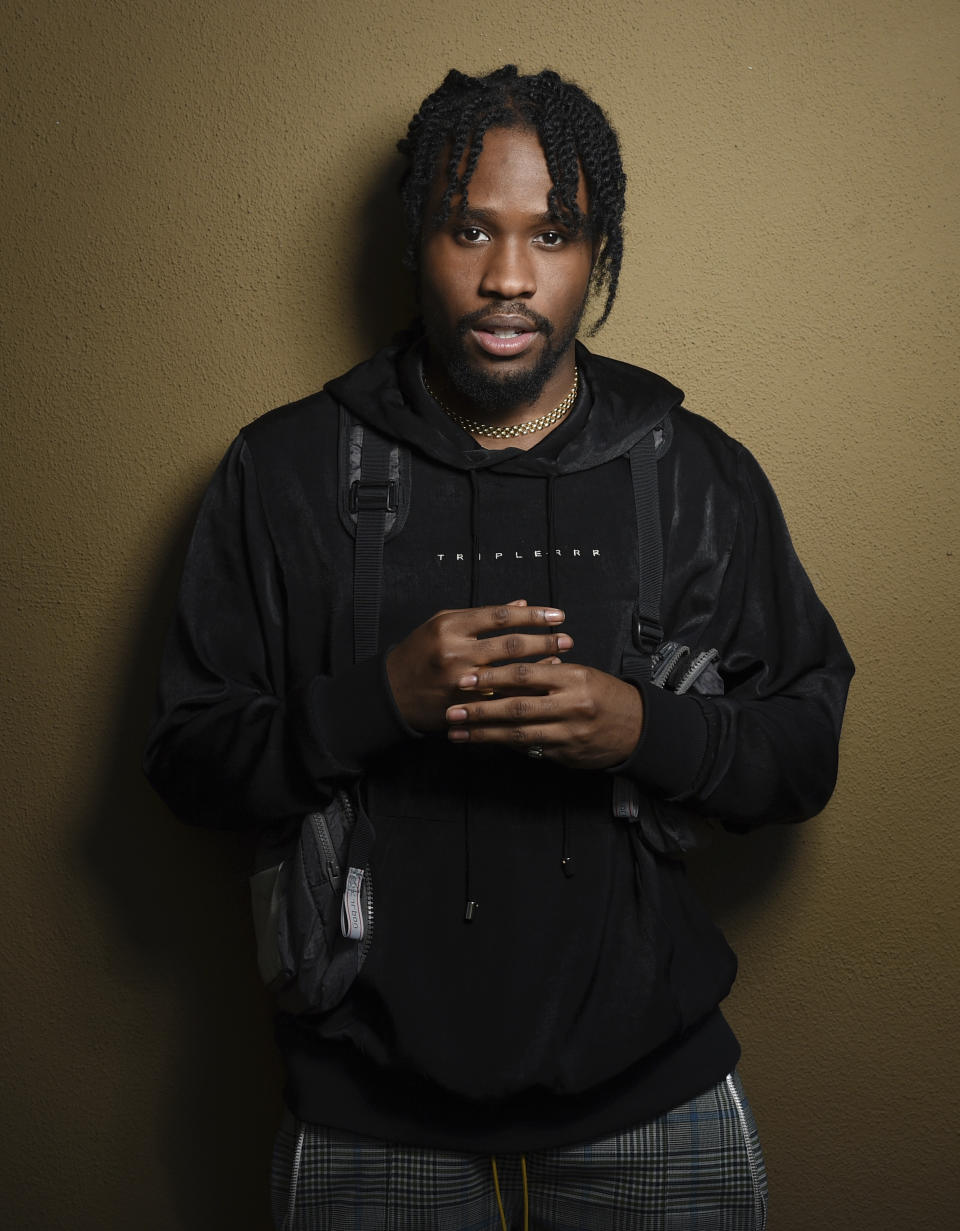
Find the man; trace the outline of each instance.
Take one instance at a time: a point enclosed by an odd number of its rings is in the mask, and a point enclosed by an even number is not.
[[[506,1228],[760,1228],[765,1221],[766,1185],[755,1129],[735,1072],[739,1048],[718,1007],[734,979],[735,957],[689,893],[681,857],[710,817],[736,830],[816,814],[834,788],[840,721],[852,664],[793,552],[776,500],[754,459],[718,429],[681,408],[681,392],[653,373],[592,355],[575,340],[591,292],[605,321],[618,288],[625,184],[616,137],[596,103],[551,72],[523,78],[511,66],[478,79],[451,72],[410,123],[401,191],[423,322],[412,343],[387,349],[303,401],[263,416],[240,434],[212,482],[191,544],[147,758],[151,780],[185,819],[263,833],[319,807],[345,787],[376,829],[370,865],[377,918],[365,963],[341,1002],[322,1013],[280,1014],[277,1035],[286,1067],[288,1116],[278,1138],[274,1175],[276,1224],[287,1227]],[[342,477],[359,430],[397,445],[399,499],[377,567],[379,639],[371,656],[354,655],[354,528]]]

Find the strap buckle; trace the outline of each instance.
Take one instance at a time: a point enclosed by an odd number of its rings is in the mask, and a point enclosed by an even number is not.
[[[349,492],[349,508],[351,513],[373,510],[382,510],[386,512],[396,512],[399,504],[399,485],[397,480],[384,481],[377,479],[367,479],[362,478],[352,481]]]
[[[633,640],[638,650],[645,655],[652,655],[663,641],[663,630],[660,624],[638,613],[635,621],[633,631]]]

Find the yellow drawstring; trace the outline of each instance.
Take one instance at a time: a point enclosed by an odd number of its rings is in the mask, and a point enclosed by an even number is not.
[[[509,1231],[507,1224],[499,1183],[497,1165],[495,1156],[491,1156],[491,1165],[496,1198],[501,1222],[502,1231]]]
[[[500,1187],[496,1157],[491,1155],[491,1164],[493,1180],[502,1231],[509,1231],[506,1218]],[[529,1231],[529,1202],[527,1168],[525,1156],[521,1155],[520,1160],[523,1194],[523,1231]]]

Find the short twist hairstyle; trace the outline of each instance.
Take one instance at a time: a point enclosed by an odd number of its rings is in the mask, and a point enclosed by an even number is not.
[[[481,77],[471,77],[452,69],[439,88],[425,99],[397,148],[408,162],[399,185],[407,237],[404,264],[416,271],[425,223],[441,225],[448,219],[455,196],[466,202],[469,183],[479,160],[486,130],[525,125],[537,133],[553,185],[547,201],[552,215],[576,232],[587,225],[597,251],[591,282],[595,293],[607,292],[603,310],[590,332],[596,332],[608,318],[617,292],[623,252],[623,219],[626,179],[622,165],[617,135],[600,107],[578,86],[547,69],[535,75],[520,76],[515,65],[508,65]],[[425,218],[428,201],[442,158],[445,162],[446,185],[437,214],[430,221]],[[585,218],[576,201],[581,167],[588,191],[589,216]]]

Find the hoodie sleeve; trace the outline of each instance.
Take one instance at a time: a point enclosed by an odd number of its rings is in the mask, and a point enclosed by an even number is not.
[[[777,498],[757,462],[738,445],[737,478],[739,513],[727,564],[701,648],[717,647],[724,696],[677,695],[639,684],[646,704],[646,726],[630,760],[616,771],[628,775],[657,797],[722,821],[730,829],[747,829],[766,822],[803,820],[824,808],[836,783],[840,728],[853,665],[834,623],[820,601],[795,552]]]
[[[289,678],[286,651],[287,627],[283,573],[262,503],[252,456],[242,434],[222,461],[202,501],[185,562],[174,621],[169,633],[162,662],[156,711],[145,754],[144,769],[152,785],[182,820],[221,827],[254,828],[315,808],[329,796],[331,782],[357,776],[372,756],[414,735],[396,709],[386,677],[384,656],[305,679]]]

